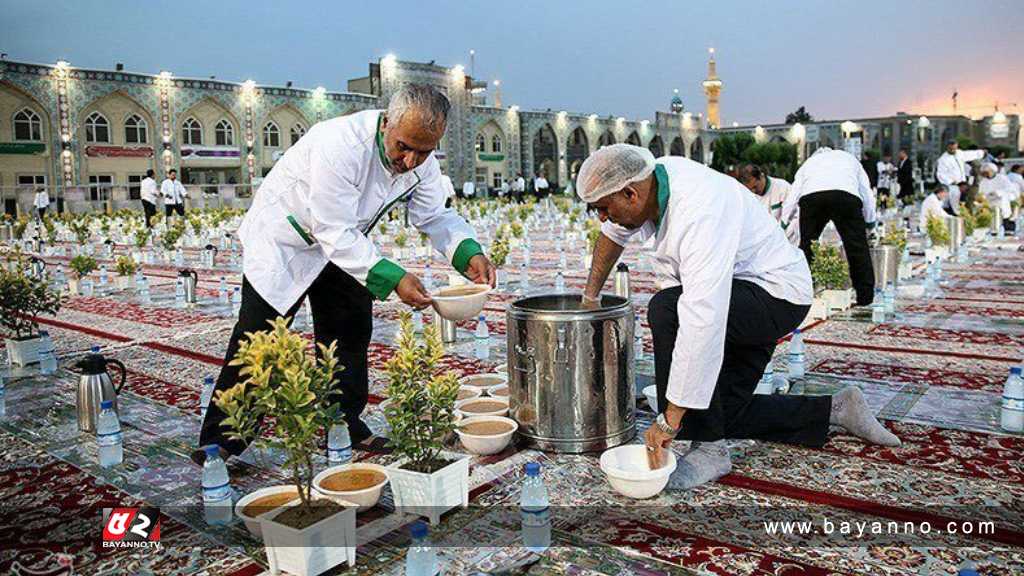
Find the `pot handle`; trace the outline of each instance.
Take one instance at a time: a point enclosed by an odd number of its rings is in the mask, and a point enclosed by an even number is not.
[[[107,359],[104,364],[105,367],[112,364],[116,366],[119,370],[121,374],[121,379],[120,384],[115,387],[115,393],[119,394],[122,388],[126,382],[126,368],[124,364],[120,361],[116,359]]]
[[[518,371],[531,374],[536,372],[536,363],[534,357],[535,348],[531,346],[524,348],[518,344],[516,344],[515,348],[518,355],[526,357],[528,362],[533,363],[533,369],[529,370],[518,365],[521,364],[517,362],[515,369]]]

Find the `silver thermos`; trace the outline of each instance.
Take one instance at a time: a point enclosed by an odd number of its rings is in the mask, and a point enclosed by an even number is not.
[[[113,401],[113,409],[118,412],[117,396],[126,381],[126,369],[122,362],[115,359],[105,359],[99,352],[98,347],[94,347],[91,353],[78,362],[77,366],[81,371],[76,400],[78,424],[80,431],[95,433],[101,402],[105,400]],[[121,382],[115,387],[106,369],[109,364],[117,367],[121,374]]]
[[[616,269],[614,277],[614,293],[622,298],[629,299],[631,292],[628,266],[624,263],[619,263]]]
[[[192,269],[181,269],[178,274],[182,281],[184,287],[185,297],[185,301],[188,303],[196,303],[196,288],[198,280],[198,276],[196,271]]]
[[[204,249],[203,254],[203,261],[204,265],[208,268],[213,268],[215,264],[215,260],[216,256],[219,251],[218,248],[211,244],[207,244]]]

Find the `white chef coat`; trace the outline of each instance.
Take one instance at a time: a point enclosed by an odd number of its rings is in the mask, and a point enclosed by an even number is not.
[[[524,177],[518,177],[515,182],[515,186],[514,190],[517,192],[521,192],[525,191],[525,187],[526,185]]]
[[[747,189],[734,179],[686,158],[669,156],[658,159],[659,203],[662,207],[660,224],[649,221],[640,228],[631,231],[607,220],[602,226],[602,234],[623,247],[637,232],[644,239],[654,236],[654,265],[660,279],[667,279],[666,285],[682,285],[682,294],[678,300],[679,334],[673,352],[666,397],[674,404],[687,408],[706,409],[709,405],[722,365],[733,278],[753,282],[775,297],[800,305],[811,305],[813,293],[809,268],[803,253],[788,242],[781,228]],[[662,186],[671,191],[665,198]]]
[[[465,181],[462,188],[463,196],[468,198],[474,196],[475,192],[475,184],[471,181]]]
[[[927,230],[927,220],[932,216],[940,218],[943,222],[947,214],[943,209],[943,201],[938,198],[935,193],[930,193],[922,203],[921,210],[919,217],[919,231],[924,234]]]
[[[33,206],[38,209],[42,208],[46,208],[50,205],[50,200],[48,194],[46,190],[41,190],[36,192],[34,197]]]
[[[895,167],[891,162],[877,161],[876,166],[878,177],[877,188],[891,189],[895,183],[894,176]]]
[[[444,197],[446,201],[451,198],[455,197],[455,192],[453,183],[450,177],[445,174],[441,174],[441,185],[444,192]]]
[[[537,177],[534,181],[534,187],[536,191],[548,190],[549,184],[547,180],[543,177]]]
[[[188,194],[185,188],[180,181],[167,178],[161,183],[161,193],[165,205],[175,205],[183,203]]]
[[[1010,172],[1006,174],[1006,175],[1009,180],[1017,186],[1018,195],[1024,194],[1024,177],[1020,174],[1014,172]]]
[[[1006,175],[998,172],[993,178],[988,178],[982,175],[979,184],[979,193],[985,197],[991,204],[1000,206],[1002,218],[1009,218],[1011,214],[1011,201],[1017,199],[1019,194],[1017,186],[1012,183]]]
[[[955,154],[943,153],[936,162],[936,177],[939,182],[948,188],[967,181],[968,173],[964,163],[970,161],[979,160],[984,157],[984,150],[979,150],[967,151],[957,150]]]
[[[140,195],[141,199],[156,205],[159,194],[155,180],[150,177],[146,177],[141,181],[140,190]]]
[[[761,203],[777,221],[785,232],[788,239],[794,246],[799,246],[800,241],[799,214],[798,206],[786,221],[782,219],[782,211],[785,200],[791,192],[792,188],[791,184],[783,179],[768,176],[766,180],[766,192],[762,195],[755,195]]]
[[[473,229],[452,209],[444,207],[445,195],[438,161],[432,153],[421,166],[404,174],[392,175],[382,160],[377,138],[381,110],[369,110],[317,123],[295,144],[286,151],[263,181],[239,229],[239,235],[244,247],[243,271],[246,278],[263,298],[282,314],[301,297],[330,261],[365,285],[372,270],[402,271],[397,265],[382,257],[377,248],[366,236],[379,219],[398,201],[408,196],[409,221],[430,237],[433,247],[452,261],[464,240],[474,239]],[[288,220],[291,215],[313,243],[309,244]]]
[[[851,154],[843,150],[835,150],[828,147],[821,147],[797,170],[791,190],[785,201],[783,208],[783,216],[786,220],[792,218],[799,206],[798,202],[803,197],[820,191],[839,190],[847,192],[862,200],[862,210],[865,222],[870,224],[875,222],[875,194],[870,185],[870,181],[860,162]]]

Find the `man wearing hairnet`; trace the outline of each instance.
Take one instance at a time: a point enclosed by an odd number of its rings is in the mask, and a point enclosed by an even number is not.
[[[823,446],[831,423],[873,443],[896,446],[900,441],[877,422],[859,389],[850,386],[834,396],[753,395],[754,389],[775,348],[776,340],[790,333],[805,318],[813,298],[810,273],[803,253],[788,242],[777,222],[740,183],[701,164],[679,157],[656,158],[645,148],[617,143],[594,152],[582,165],[577,183],[578,195],[596,211],[603,222],[583,300],[590,307],[599,307],[599,292],[627,243],[635,235],[654,240],[654,261],[661,290],[649,301],[648,316],[654,343],[658,405],[665,408],[644,435],[651,468],[664,466],[672,439],[692,440],[669,481],[669,488],[688,489],[716,479],[732,470],[726,438],[748,438],[812,446]]]

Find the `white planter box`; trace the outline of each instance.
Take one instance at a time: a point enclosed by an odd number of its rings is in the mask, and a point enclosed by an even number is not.
[[[911,262],[907,261],[901,261],[898,268],[898,280],[904,280],[909,279],[913,274],[913,268]]]
[[[829,312],[827,303],[825,299],[821,297],[814,297],[811,307],[806,318],[805,323],[809,323],[815,321],[825,319],[828,317]]]
[[[400,469],[406,459],[387,466],[396,509],[402,512],[427,517],[432,525],[437,524],[443,514],[453,508],[460,506],[464,508],[468,506],[469,494],[468,482],[470,457],[462,454],[442,453],[442,457],[457,458],[454,462],[435,472],[429,474]]]
[[[403,257],[403,249],[397,247],[393,249],[393,258],[396,260],[401,260]]]
[[[351,504],[339,512],[313,525],[300,530],[287,527],[272,520],[286,510],[287,506],[260,516],[259,521],[271,574],[279,574],[283,571],[298,576],[315,576],[347,561],[349,568],[354,568],[357,544],[355,528],[357,505]]]
[[[926,263],[931,263],[936,260],[945,259],[948,255],[948,248],[944,247],[934,247],[925,250],[925,257]]]
[[[824,290],[820,296],[825,300],[829,312],[837,310],[842,311],[849,309],[853,301],[852,290]]]
[[[115,277],[115,285],[119,291],[124,291],[129,290],[132,286],[134,279],[132,276],[121,276],[119,275]]]
[[[39,348],[42,340],[38,337],[22,340],[4,339],[8,357],[8,363],[17,366],[25,366],[39,362]]]
[[[988,229],[975,229],[972,234],[973,239],[978,242],[984,241],[988,237],[989,233]]]

